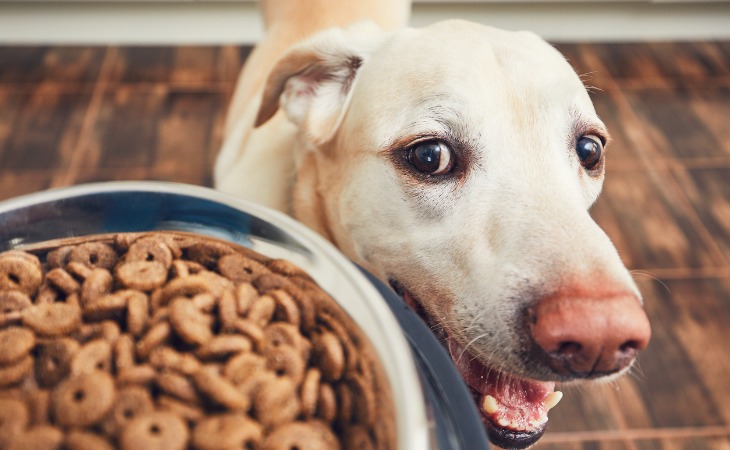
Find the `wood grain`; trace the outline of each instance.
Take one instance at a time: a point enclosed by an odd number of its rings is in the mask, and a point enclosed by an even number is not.
[[[636,44],[557,44],[589,87],[597,111],[612,133],[605,190],[591,212],[613,241],[640,286],[653,327],[653,340],[629,375],[607,384],[561,386],[566,398],[551,413],[550,427],[536,450],[730,450],[730,138],[730,42],[663,42]],[[238,73],[251,48],[247,47],[0,47],[0,200],[56,186],[106,180],[161,180],[211,186],[212,165],[220,142],[224,116]]]

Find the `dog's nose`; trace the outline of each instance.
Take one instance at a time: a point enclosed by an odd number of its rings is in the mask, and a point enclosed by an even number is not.
[[[528,311],[529,329],[533,340],[537,346],[542,360],[557,374],[571,377],[592,378],[616,372],[630,365],[639,351],[648,345],[651,333],[649,322],[643,307],[635,296],[628,294],[599,299],[563,296],[545,298]]]

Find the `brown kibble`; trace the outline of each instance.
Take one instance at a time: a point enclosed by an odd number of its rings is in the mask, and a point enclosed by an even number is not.
[[[4,314],[22,311],[32,306],[32,302],[29,296],[23,292],[15,290],[0,290],[0,314]]]
[[[163,371],[175,371],[187,375],[191,375],[199,370],[201,363],[195,356],[189,353],[178,352],[170,347],[164,346],[156,348],[150,353],[149,358],[150,363],[158,370]]]
[[[133,366],[119,370],[117,376],[117,383],[120,385],[150,385],[157,375],[157,371],[149,364],[145,364],[141,365]]]
[[[33,357],[27,354],[24,358],[10,365],[0,367],[0,387],[2,387],[18,383],[27,376],[32,373],[33,365]]]
[[[210,341],[213,337],[213,333],[211,329],[209,321],[201,311],[197,309],[191,300],[184,298],[177,298],[170,304],[170,323],[176,334],[187,343],[201,345]]]
[[[98,422],[110,411],[115,399],[115,390],[114,381],[110,374],[100,371],[90,373],[84,373],[70,377],[61,382],[54,390],[52,394],[53,414],[55,422],[63,426],[89,426]]]
[[[266,427],[276,426],[293,420],[300,412],[300,405],[296,390],[296,384],[289,377],[273,377],[262,384],[254,394],[254,405],[253,403],[255,417]]]
[[[319,389],[319,396],[317,404],[317,417],[328,423],[333,423],[337,416],[337,398],[334,390],[330,384],[320,384]]]
[[[284,376],[290,378],[293,382],[298,383],[302,381],[306,367],[306,362],[295,348],[287,346],[281,346],[269,349],[264,353],[267,363],[267,368],[273,371],[279,376]]]
[[[105,432],[113,436],[117,436],[120,431],[131,421],[136,418],[148,414],[154,410],[154,404],[148,390],[139,386],[128,386],[119,390],[112,408],[104,421],[103,428]]]
[[[45,388],[54,386],[71,372],[71,363],[80,346],[78,342],[69,338],[61,338],[42,343],[38,348],[38,353],[35,360],[35,377],[40,387]]]
[[[158,236],[151,236],[147,237],[142,237],[136,240],[129,248],[126,255],[127,262],[154,262],[162,265],[165,271],[171,267],[174,257],[173,252],[166,242]],[[177,252],[179,255],[179,248]]]
[[[268,272],[265,266],[238,253],[233,253],[221,257],[218,262],[218,268],[224,276],[235,282],[249,282],[261,275]]]
[[[67,295],[73,293],[79,292],[81,286],[65,269],[59,268],[55,268],[46,273],[46,279],[50,285]]]
[[[289,294],[282,290],[276,290],[269,292],[269,295],[274,298],[276,306],[275,315],[277,320],[286,322],[299,327],[301,323],[301,319],[299,306]]]
[[[49,390],[41,389],[28,393],[27,394],[26,399],[30,414],[30,423],[33,425],[40,425],[49,423],[50,413],[50,402],[51,402]]]
[[[119,439],[121,450],[183,450],[187,447],[189,438],[189,430],[183,419],[169,412],[159,411],[154,411],[131,420],[121,432]]]
[[[84,373],[92,373],[96,371],[100,371],[111,372],[112,354],[112,349],[111,344],[107,341],[98,339],[89,342],[82,347],[75,355],[71,363],[71,374],[76,375]]]
[[[265,327],[272,319],[276,308],[276,303],[273,297],[265,295],[258,298],[250,307],[246,316],[247,319],[255,323],[261,327]]]
[[[137,337],[143,334],[149,320],[149,301],[148,296],[140,292],[132,291],[127,300],[127,331],[133,336]]]
[[[10,251],[0,254],[0,290],[18,290],[28,295],[34,295],[37,291],[41,284],[43,276],[39,263],[34,262],[26,257],[19,254],[15,251]]]
[[[290,278],[302,278],[308,282],[313,282],[312,278],[303,270],[289,261],[281,259],[275,259],[267,263],[267,268],[272,271],[280,275],[283,275]]]
[[[373,389],[361,375],[357,374],[353,374],[349,380],[350,388],[352,392],[353,406],[353,414],[356,422],[370,426],[374,426],[377,407]]]
[[[171,327],[169,322],[159,322],[150,328],[141,340],[138,341],[136,345],[136,353],[138,357],[143,359],[147,357],[152,350],[166,342],[170,336],[171,332]]]
[[[8,443],[25,429],[29,422],[29,411],[24,401],[18,399],[4,398],[0,398],[0,448],[7,448]]]
[[[188,258],[210,269],[214,268],[222,256],[233,253],[233,251],[230,246],[223,243],[211,242],[197,242],[187,248],[186,251]]]
[[[262,443],[260,450],[340,450],[340,445],[337,437],[326,424],[316,421],[298,422],[286,423],[274,429]],[[349,446],[344,448],[350,450]]]
[[[166,393],[178,399],[192,403],[199,403],[199,398],[198,393],[192,381],[186,376],[172,372],[162,372],[157,375],[156,379],[156,383],[159,388]]]
[[[203,360],[208,360],[223,359],[232,354],[251,352],[252,347],[252,343],[250,339],[244,336],[228,334],[222,335],[214,336],[211,340],[197,349],[196,353],[199,358]]]
[[[313,418],[317,410],[317,405],[319,398],[321,372],[316,368],[309,368],[306,373],[303,381],[301,387],[300,395],[302,408],[302,414],[306,420]]]
[[[55,427],[48,425],[38,425],[30,428],[26,430],[10,442],[8,446],[8,450],[60,450],[64,437],[62,431]]]
[[[160,409],[171,413],[187,421],[196,422],[205,416],[205,413],[199,405],[187,403],[175,398],[161,393],[157,398],[157,403]]]
[[[0,365],[5,365],[14,363],[26,356],[35,345],[35,336],[33,332],[25,328],[17,327],[10,327],[0,331]]]
[[[114,345],[114,349],[115,367],[117,371],[121,371],[127,368],[134,366],[136,362],[135,353],[135,344],[133,338],[128,334],[122,334],[116,341]],[[151,342],[148,346],[153,347]],[[144,351],[148,351],[146,347]]]
[[[111,291],[113,280],[112,274],[108,270],[97,268],[95,268],[87,275],[81,287],[81,293],[80,297],[83,304],[88,305]]]
[[[122,285],[128,288],[148,292],[163,286],[168,277],[168,270],[161,262],[155,261],[127,261],[117,266],[115,273],[118,279]]]
[[[229,359],[224,368],[223,375],[234,384],[238,385],[244,383],[254,374],[261,373],[266,370],[266,361],[264,357],[260,355],[251,353],[243,353],[235,356]]]
[[[221,375],[215,366],[205,366],[193,375],[193,380],[199,391],[213,402],[233,411],[246,411],[250,406],[249,399],[238,390],[235,385]]]
[[[268,293],[270,291],[280,289],[285,289],[292,284],[284,277],[274,273],[264,273],[255,278],[252,283],[253,285],[261,295]]]
[[[114,450],[114,447],[104,438],[96,434],[88,432],[84,432],[76,430],[72,430],[66,436],[63,445],[66,450]]]
[[[60,268],[66,266],[68,261],[68,257],[70,253],[74,246],[63,246],[53,250],[48,253],[46,257],[46,261],[50,267],[55,268]]]
[[[220,414],[214,416],[208,417],[200,421],[195,428],[193,436],[193,445],[196,450],[226,450],[256,448],[262,437],[262,429],[260,425],[246,416],[238,414]]]
[[[109,270],[116,264],[117,258],[117,254],[115,250],[107,244],[96,242],[88,242],[73,247],[68,255],[67,259],[68,263],[74,262],[82,264],[90,268],[96,268]]]
[[[103,295],[92,300],[87,300],[84,305],[83,310],[83,314],[84,318],[93,321],[108,319],[115,319],[123,316],[126,309],[128,300],[123,290],[117,292]]]
[[[345,369],[345,354],[342,346],[337,336],[330,332],[324,331],[312,337],[312,355],[314,364],[322,370],[323,377],[329,381],[338,381],[342,376]]]
[[[376,450],[375,444],[366,427],[361,425],[352,425],[354,426],[347,427],[345,431],[344,442],[344,447],[349,450]]]

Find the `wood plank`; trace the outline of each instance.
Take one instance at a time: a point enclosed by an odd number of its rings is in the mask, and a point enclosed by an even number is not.
[[[0,46],[0,83],[35,83],[52,81],[66,83],[93,83],[98,75],[105,50],[105,47],[73,47],[69,46],[57,47],[15,46]]]

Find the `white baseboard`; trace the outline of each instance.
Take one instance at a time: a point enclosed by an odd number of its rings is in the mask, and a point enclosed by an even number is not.
[[[256,3],[251,1],[187,1],[179,0],[150,2],[130,1],[0,1],[0,44],[155,44],[248,44],[258,40],[262,32]],[[532,30],[550,41],[563,42],[730,39],[730,1],[703,2],[596,1],[547,1],[543,0],[450,2],[421,0],[414,5],[412,25],[421,26],[446,18],[462,18],[512,30]]]

